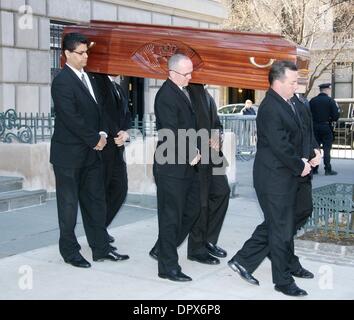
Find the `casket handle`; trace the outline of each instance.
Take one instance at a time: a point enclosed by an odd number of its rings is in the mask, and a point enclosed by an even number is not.
[[[270,66],[274,63],[275,59],[270,59],[268,63],[266,64],[260,64],[256,63],[255,58],[256,57],[250,57],[249,59],[252,65],[253,65],[259,68],[266,68]]]

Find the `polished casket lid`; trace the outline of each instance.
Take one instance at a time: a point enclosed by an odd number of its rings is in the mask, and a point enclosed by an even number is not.
[[[86,70],[101,73],[149,78],[167,79],[167,59],[176,52],[185,54],[192,59],[194,66],[193,78],[191,82],[255,89],[268,89],[268,72],[271,65],[275,60],[290,60],[296,63],[299,69],[300,83],[306,84],[308,76],[309,56],[309,51],[305,48],[300,47],[279,35],[272,34],[250,33],[220,30],[194,28],[117,22],[110,22],[93,20],[89,24],[68,26],[64,28],[64,34],[71,32],[78,32],[87,36],[94,44],[90,50],[89,60]]]

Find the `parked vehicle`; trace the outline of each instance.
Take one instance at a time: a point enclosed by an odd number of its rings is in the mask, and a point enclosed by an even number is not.
[[[234,104],[230,104],[223,106],[218,109],[218,114],[221,115],[233,114],[237,114],[241,115],[242,114],[241,111],[245,106],[245,104],[243,103],[238,103]],[[258,109],[258,105],[253,104],[252,108],[255,109],[255,110],[257,114]]]

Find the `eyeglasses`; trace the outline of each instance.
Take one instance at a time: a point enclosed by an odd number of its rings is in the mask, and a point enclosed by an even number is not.
[[[89,52],[87,51],[83,51],[79,52],[74,50],[70,52],[73,52],[81,56],[86,53],[88,56],[89,54]]]
[[[190,76],[191,75],[193,71],[189,72],[184,74],[179,72],[175,70],[170,69],[169,71],[172,71],[178,74],[183,76],[184,77]]]

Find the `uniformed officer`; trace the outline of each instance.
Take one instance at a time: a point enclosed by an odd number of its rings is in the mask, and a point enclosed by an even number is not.
[[[333,121],[337,121],[339,117],[339,109],[335,100],[330,97],[331,89],[331,83],[325,83],[320,85],[319,86],[320,92],[318,96],[315,97],[310,100],[310,106],[312,114],[314,126],[314,131],[315,137],[319,145],[322,145],[324,154],[325,175],[336,175],[337,171],[333,171],[330,162],[330,152],[334,138],[331,124]],[[318,166],[313,169],[314,174],[318,173]]]

